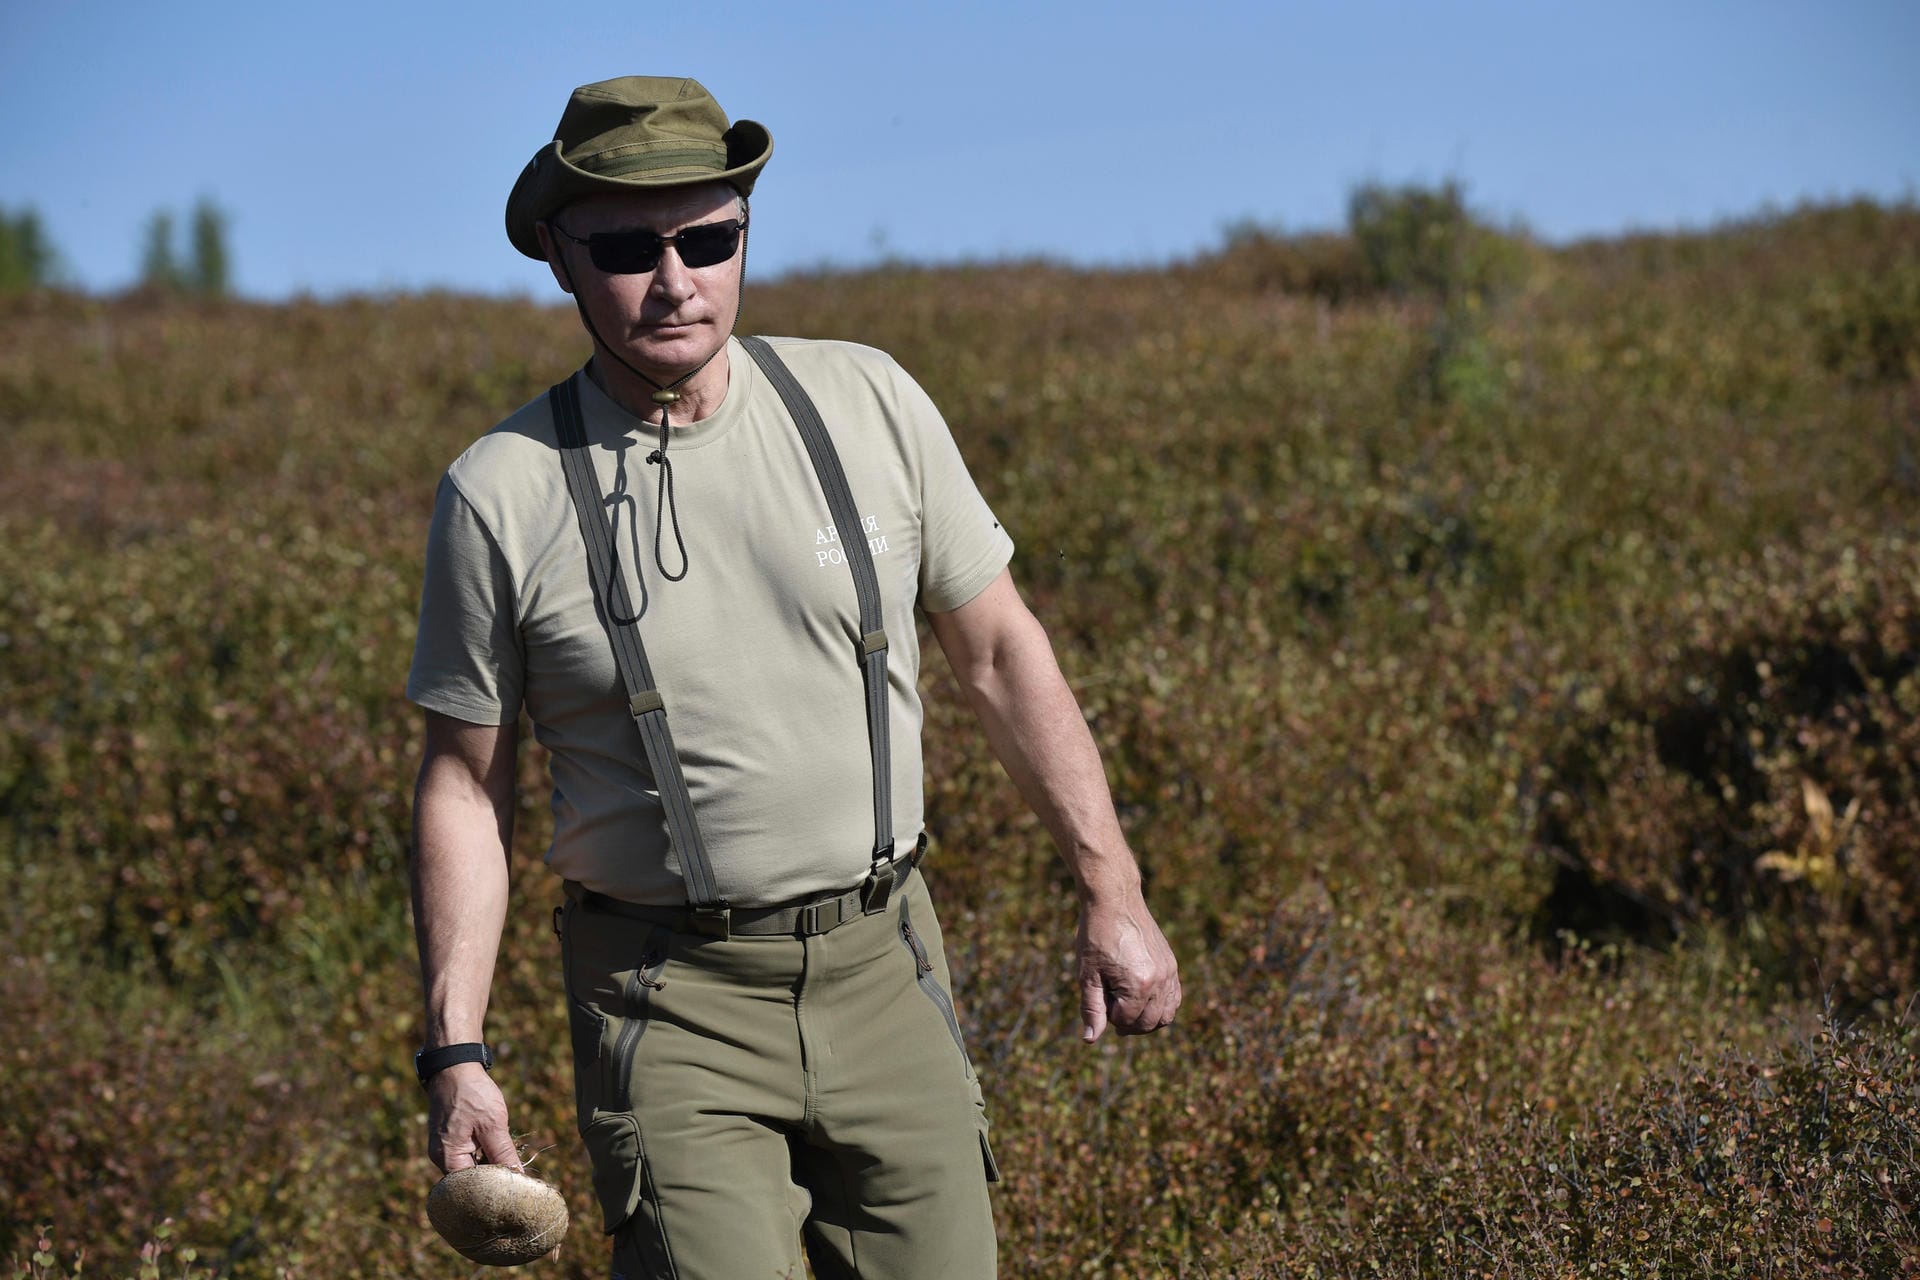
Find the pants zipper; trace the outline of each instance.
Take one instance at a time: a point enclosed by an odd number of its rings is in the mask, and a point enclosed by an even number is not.
[[[917,983],[944,1016],[953,1040],[966,1061],[966,1052],[962,1035],[950,996],[939,984],[928,954],[910,921],[907,905],[903,900],[901,905],[899,933],[915,960]]]
[[[631,1110],[631,1066],[641,1037],[644,1033],[650,1012],[651,992],[665,985],[660,975],[665,966],[669,931],[664,927],[657,927],[650,936],[639,964],[629,977],[623,991],[624,1019],[614,1045],[611,1065],[611,1090],[616,1110]]]

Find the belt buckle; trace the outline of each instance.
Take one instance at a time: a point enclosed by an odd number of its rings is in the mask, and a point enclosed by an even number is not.
[[[688,913],[691,931],[699,935],[726,941],[730,935],[730,909],[724,903],[706,907],[693,906]]]
[[[827,902],[813,902],[800,908],[797,915],[796,932],[803,937],[812,937],[826,932],[831,926],[821,927],[824,908],[831,904]]]

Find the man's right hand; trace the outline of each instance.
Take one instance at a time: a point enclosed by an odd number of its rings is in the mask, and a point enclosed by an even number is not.
[[[445,1068],[429,1079],[428,1156],[446,1174],[483,1162],[521,1170],[521,1163],[509,1132],[507,1108],[500,1090],[480,1063],[463,1063]]]

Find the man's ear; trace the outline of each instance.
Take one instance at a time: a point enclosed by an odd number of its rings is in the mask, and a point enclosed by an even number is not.
[[[553,235],[547,220],[543,219],[536,222],[534,228],[541,248],[556,282],[563,291],[569,294],[574,292],[569,272],[560,255],[562,250],[557,237]]]

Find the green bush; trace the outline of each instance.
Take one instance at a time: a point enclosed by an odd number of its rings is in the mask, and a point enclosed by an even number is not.
[[[1495,230],[1470,213],[1459,185],[1450,182],[1438,188],[1363,184],[1350,193],[1345,231],[1289,234],[1248,219],[1227,227],[1221,248],[1178,270],[1226,288],[1312,297],[1333,304],[1383,295],[1438,303],[1451,310],[1522,283],[1535,269],[1536,252],[1523,237]]]
[[[1518,243],[1482,224],[1467,208],[1462,188],[1451,180],[1436,188],[1366,183],[1352,191],[1348,203],[1348,229],[1375,287],[1398,296],[1427,297],[1447,304],[1513,284],[1521,272],[1522,252]]]

